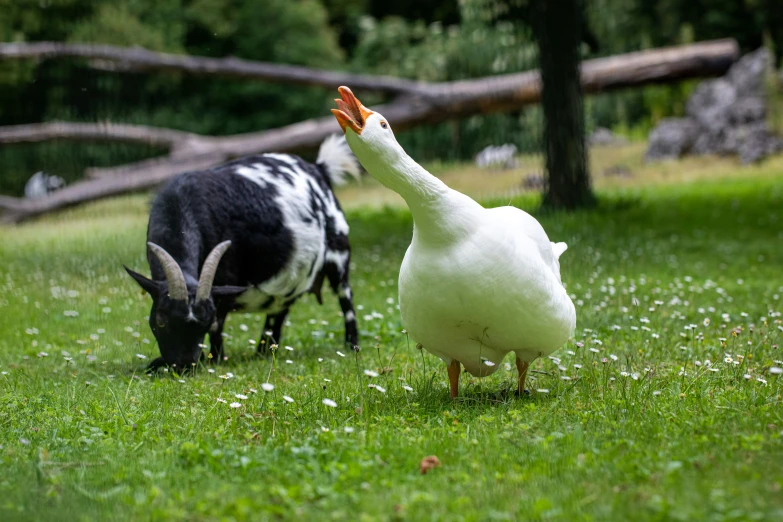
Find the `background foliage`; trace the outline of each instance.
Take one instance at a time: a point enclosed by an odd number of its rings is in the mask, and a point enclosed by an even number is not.
[[[526,21],[506,15],[525,0],[398,1],[393,3],[376,0],[63,0],[0,0],[0,38],[4,41],[33,41],[48,40],[142,46],[153,50],[219,57],[229,55],[259,60],[400,76],[429,81],[451,80],[525,70],[536,67],[535,47]],[[58,119],[77,121],[111,120],[176,128],[200,133],[222,135],[276,127],[327,113],[333,94],[323,89],[262,84],[258,82],[200,78],[171,74],[119,74],[91,69],[83,61],[25,62],[0,63],[0,126]],[[773,8],[774,0],[586,0],[590,39],[584,46],[585,58],[719,37],[735,37],[746,52],[766,41],[783,50],[783,10]],[[405,133],[401,141],[417,158],[450,160],[470,157],[486,145],[513,142],[523,151],[538,151],[541,127],[539,111],[534,108],[516,113],[473,118]],[[25,180],[38,169],[73,179],[79,178],[84,167],[123,163],[157,153],[152,148],[117,144],[103,145],[52,143],[0,148],[0,193],[20,194]],[[587,127],[606,126],[643,133],[659,118],[681,113],[692,84],[653,87],[589,99]]]

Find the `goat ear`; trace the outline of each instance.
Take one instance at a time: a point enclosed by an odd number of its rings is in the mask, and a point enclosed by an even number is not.
[[[126,271],[139,285],[143,289],[153,297],[157,297],[160,293],[161,289],[161,283],[157,282],[146,277],[130,269],[126,266],[124,266]]]

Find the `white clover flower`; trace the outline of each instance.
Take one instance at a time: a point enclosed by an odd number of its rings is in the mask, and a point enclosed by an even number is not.
[[[331,399],[326,398],[322,400],[322,402],[323,404],[330,407],[335,408],[337,407],[337,403]]]
[[[294,399],[289,396],[285,395],[282,397],[285,402],[292,403],[294,402]]]
[[[273,384],[267,382],[262,384],[261,383],[261,387],[264,391],[269,392],[273,391],[275,387]]]
[[[224,403],[224,404],[228,402],[226,400],[221,398],[216,398],[217,402]]]
[[[347,433],[352,433],[355,431],[353,427],[347,426],[344,427],[344,432]]]
[[[364,372],[364,374],[370,377],[378,377],[379,374],[376,372],[371,370],[365,369]]]
[[[536,390],[538,394],[539,393],[545,394],[549,393],[550,390],[549,389],[541,388]]]
[[[413,388],[407,385],[402,385],[402,388],[407,391],[414,391]]]
[[[241,403],[237,402],[232,402],[229,406],[232,408],[239,408],[243,405]]]
[[[142,359],[142,360],[147,358],[147,356],[143,354],[136,354],[136,356],[137,358]]]
[[[246,395],[242,394],[235,394],[235,397],[242,400],[246,400],[248,397]]]

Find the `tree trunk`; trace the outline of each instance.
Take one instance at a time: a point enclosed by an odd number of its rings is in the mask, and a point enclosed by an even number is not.
[[[590,183],[585,142],[585,123],[582,85],[580,79],[580,49],[584,19],[581,0],[532,0],[532,23],[539,50],[539,61],[542,84],[541,100],[544,116],[544,141],[547,173],[542,203],[544,207],[569,210],[592,205],[595,200]]]

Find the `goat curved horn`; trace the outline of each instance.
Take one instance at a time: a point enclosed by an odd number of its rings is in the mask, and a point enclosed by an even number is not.
[[[210,298],[216,272],[219,264],[223,256],[231,245],[231,241],[227,240],[214,247],[207,257],[203,264],[198,284],[196,295],[196,301],[203,301]]]
[[[168,286],[168,295],[170,299],[181,301],[188,301],[188,293],[184,275],[179,265],[173,257],[161,247],[149,241],[147,245],[161,264],[165,274]]]

